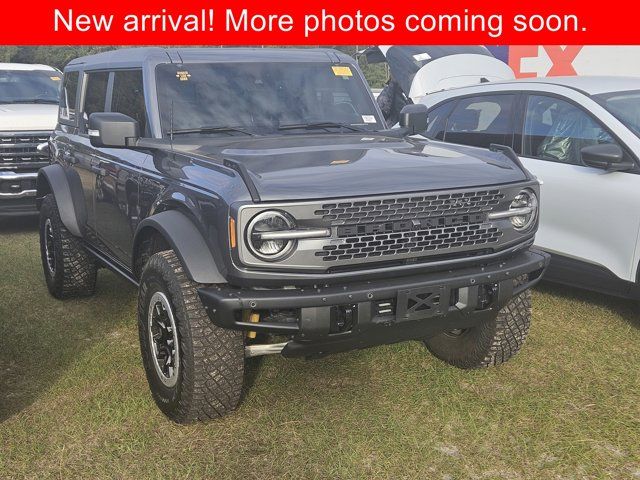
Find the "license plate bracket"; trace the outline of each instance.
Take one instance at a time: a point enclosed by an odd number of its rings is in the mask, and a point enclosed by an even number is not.
[[[445,314],[449,310],[450,296],[450,289],[446,286],[433,286],[428,287],[400,290],[397,296],[397,304],[396,317],[398,321],[406,321],[427,319]]]

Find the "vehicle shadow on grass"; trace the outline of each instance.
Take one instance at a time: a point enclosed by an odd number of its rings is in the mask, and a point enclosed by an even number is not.
[[[637,301],[617,297],[559,284],[548,282],[543,280],[536,288],[539,292],[550,294],[557,295],[568,299],[591,304],[611,310],[632,326],[636,328],[640,329],[640,306]]]
[[[56,383],[85,353],[118,329],[135,323],[135,288],[106,270],[100,270],[96,293],[91,297],[61,301],[49,296],[42,274],[37,227],[37,218],[6,221],[0,223],[0,321],[0,422],[25,410],[49,391]]]

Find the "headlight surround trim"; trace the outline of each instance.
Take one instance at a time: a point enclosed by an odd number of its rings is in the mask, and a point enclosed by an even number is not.
[[[295,239],[257,241],[263,244],[267,244],[278,250],[274,253],[264,253],[256,243],[254,236],[255,231],[261,222],[266,222],[270,218],[276,218],[281,221],[284,227],[283,230],[291,230],[295,228],[296,224],[292,216],[282,210],[265,210],[255,215],[249,222],[246,229],[246,243],[251,253],[262,260],[270,262],[275,262],[284,258],[294,250],[297,242]],[[268,230],[264,230],[264,232],[278,231],[278,229]]]
[[[527,233],[536,225],[539,211],[539,202],[537,194],[531,188],[524,188],[513,199],[509,207],[509,211],[519,210],[525,208],[530,208],[530,213],[523,215],[515,215],[509,217],[514,230],[520,233]]]

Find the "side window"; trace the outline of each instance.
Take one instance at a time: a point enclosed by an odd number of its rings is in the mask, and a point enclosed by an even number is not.
[[[64,80],[60,98],[59,109],[59,114],[60,120],[64,123],[75,123],[76,115],[76,103],[79,78],[79,72],[69,72],[64,74]]]
[[[109,72],[95,72],[87,74],[85,82],[85,96],[83,112],[85,120],[88,120],[89,115],[92,113],[105,111],[106,103],[107,89],[109,76]]]
[[[113,91],[111,107],[111,111],[121,113],[129,116],[139,122],[141,135],[145,136],[147,119],[143,87],[143,79],[141,70],[129,70],[127,71],[116,71],[114,75]]]
[[[511,146],[513,137],[512,112],[515,99],[514,95],[490,95],[461,99],[458,103],[446,122],[445,138],[446,142],[487,148],[493,143]]]
[[[456,102],[455,100],[444,103],[428,112],[428,125],[425,135],[427,138],[444,141],[444,135],[447,118]]]
[[[608,132],[601,127],[589,114],[580,108],[566,101],[552,97],[532,95],[528,99],[525,123],[523,135],[523,155],[536,158],[577,165],[581,164],[581,149],[586,146],[598,144],[609,144],[616,143]]]

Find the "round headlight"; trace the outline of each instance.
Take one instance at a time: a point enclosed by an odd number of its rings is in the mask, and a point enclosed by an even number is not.
[[[295,224],[291,218],[283,212],[274,210],[262,212],[254,217],[249,224],[247,228],[247,242],[253,254],[262,259],[269,261],[274,261],[280,259],[290,252],[294,246],[295,240],[287,239],[279,239],[275,238],[271,239],[263,237],[263,234],[267,234],[282,231],[291,230],[295,228]]]
[[[536,221],[538,208],[538,200],[536,195],[532,190],[526,189],[518,193],[510,205],[509,210],[515,213],[519,211],[523,213],[509,217],[514,228],[518,231],[524,231],[530,228]]]

